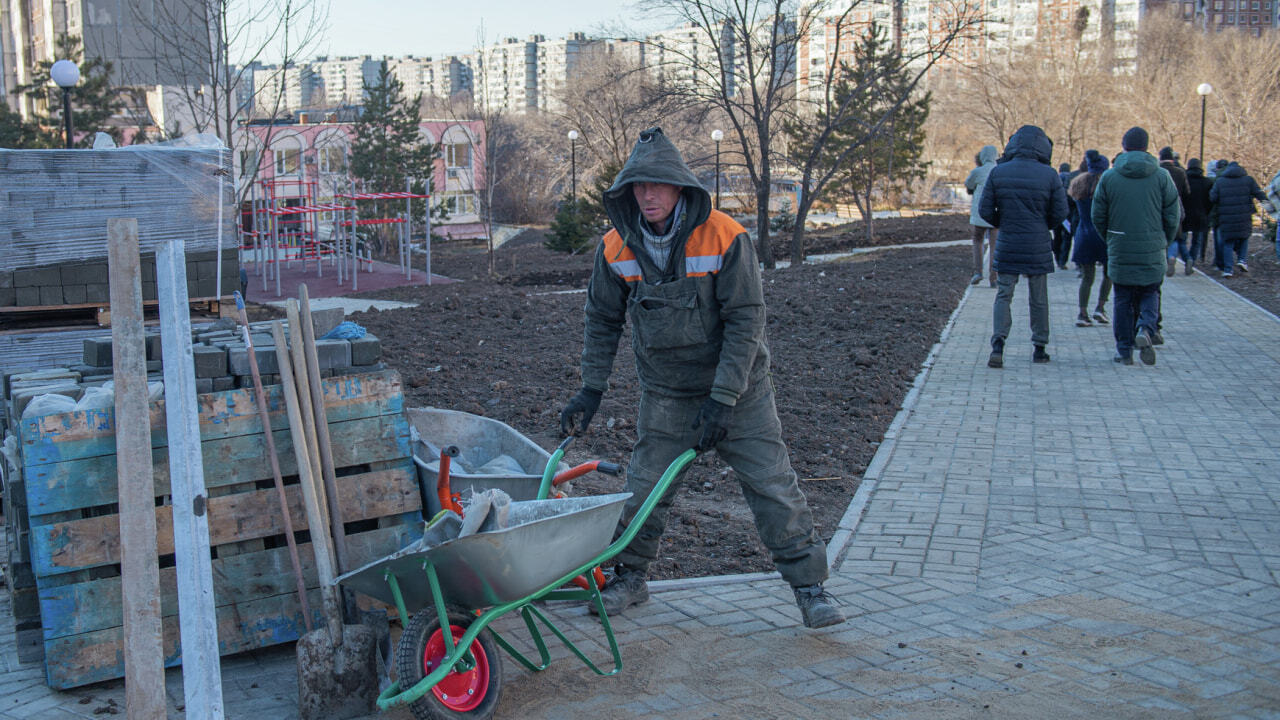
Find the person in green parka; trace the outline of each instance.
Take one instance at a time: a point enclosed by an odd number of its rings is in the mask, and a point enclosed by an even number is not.
[[[1114,285],[1113,330],[1116,346],[1115,362],[1132,366],[1132,350],[1137,346],[1142,361],[1149,366],[1156,363],[1154,341],[1158,322],[1160,286],[1165,275],[1167,247],[1176,239],[1180,226],[1180,202],[1178,192],[1170,175],[1147,150],[1148,134],[1142,127],[1133,127],[1122,138],[1123,153],[1119,155],[1113,167],[1102,175],[1094,194],[1091,217],[1099,235],[1106,240],[1108,273]]]
[[[613,226],[598,246],[587,292],[581,388],[559,415],[563,434],[583,432],[601,403],[625,324],[630,321],[637,373],[641,389],[636,443],[627,469],[626,490],[632,493],[614,535],[621,536],[670,463],[685,450],[714,451],[734,469],[759,533],[783,579],[791,585],[805,626],[822,627],[845,622],[837,601],[822,586],[828,575],[825,546],[815,530],[812,514],[790,462],[775,405],[761,276],[753,243],[742,226],[726,214],[711,208],[710,196],[659,127],[643,131],[630,156],[602,200]],[[611,615],[648,600],[647,572],[657,553],[675,490],[673,486],[622,553],[602,593],[605,611]]]

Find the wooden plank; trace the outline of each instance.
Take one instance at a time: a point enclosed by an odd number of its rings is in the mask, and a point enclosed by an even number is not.
[[[24,467],[114,454],[114,412],[110,410],[93,410],[50,415],[22,420],[19,425]],[[330,422],[401,413],[403,409],[403,392],[399,376],[394,370],[324,380],[326,404]],[[247,388],[200,395],[198,414],[203,440],[261,434],[262,427],[251,392]],[[168,446],[167,430],[164,426],[165,411],[163,401],[151,404],[152,447],[159,448]],[[279,385],[266,388],[273,429],[287,429],[287,417]]]
[[[159,572],[157,554],[157,530],[155,521],[148,392],[137,219],[110,219],[107,224],[110,298],[117,317],[111,333],[115,388],[114,416],[121,419],[115,438],[118,474],[120,512],[117,522],[122,559],[122,603],[127,710],[129,717],[164,719],[165,713],[163,657],[160,636]]]
[[[189,718],[219,720],[224,714],[217,628],[208,622],[215,614],[208,517],[197,398],[192,352],[185,251],[181,241],[169,241],[160,246],[156,255],[156,280],[160,311],[166,417],[170,463],[172,541],[175,549],[181,641],[184,652],[183,690]]]
[[[119,562],[119,537],[115,530],[118,520],[116,515],[105,515],[32,528],[31,535],[33,569],[37,578]],[[419,510],[421,503],[417,479],[410,460],[400,469],[339,477],[339,491],[345,519],[352,522]],[[283,519],[274,512],[263,512],[264,507],[275,507],[274,488],[207,499],[209,536],[213,545],[276,535],[283,533]],[[155,507],[158,553],[163,554],[174,552],[172,506]],[[300,487],[296,484],[286,487],[294,529],[300,530],[308,527],[301,503]]]
[[[65,586],[41,588],[38,595],[39,606],[44,617],[44,639],[49,640],[120,626],[122,621],[120,597],[121,578],[113,577]],[[243,604],[265,597],[293,593],[297,591],[287,547],[283,546],[250,553],[218,558],[213,561],[214,593],[217,607]],[[358,551],[353,555],[358,567],[388,555],[420,537],[422,528],[419,515],[401,516],[399,524],[353,535]],[[163,616],[177,615],[176,568],[165,568],[160,571],[160,607]],[[318,588],[318,581],[310,543],[301,543],[298,550],[307,588]]]
[[[30,523],[42,524],[42,516],[63,511],[115,503],[117,498],[116,473],[117,457],[110,455],[35,466],[26,469]],[[402,415],[381,415],[373,417],[334,423],[329,427],[334,443],[334,457],[340,468],[387,460],[398,462],[411,456],[408,424]],[[269,459],[263,453],[263,440],[261,434],[206,440],[201,445],[202,460],[206,471],[206,486],[210,488],[271,479],[272,475]],[[297,474],[297,469],[292,450],[292,439],[287,429],[273,432],[282,474],[286,476]],[[169,494],[167,449],[157,448],[152,451],[156,497]]]
[[[224,655],[295,641],[305,629],[295,591],[221,605],[216,612],[220,651]],[[118,657],[123,628],[113,625],[101,629],[49,638],[44,645],[48,683],[54,688],[63,689],[120,677],[122,669]],[[420,537],[421,523],[415,523],[394,528],[360,533],[349,538],[353,561],[363,564],[381,558]],[[250,576],[227,575],[225,585],[252,583],[254,568],[276,568],[282,573],[291,573],[286,547],[254,554],[270,554],[274,559],[245,560],[251,556],[237,556]],[[181,663],[181,656],[176,617],[169,615],[163,619],[165,664],[172,667]],[[85,596],[106,600],[112,597],[109,581],[97,581],[103,584],[93,588],[76,587]],[[318,588],[308,591],[309,604],[318,609],[321,605]],[[84,608],[73,596],[63,596],[60,601],[64,607],[69,603]],[[311,582],[315,581],[313,568],[309,573]],[[173,602],[162,598],[162,607]],[[315,622],[323,622],[317,611]],[[309,550],[304,557],[311,558]]]

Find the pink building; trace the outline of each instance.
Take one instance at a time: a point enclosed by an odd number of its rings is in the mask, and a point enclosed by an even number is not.
[[[378,188],[355,186],[348,172],[350,148],[355,136],[354,125],[347,122],[309,122],[311,113],[300,112],[296,123],[246,124],[237,130],[235,170],[239,187],[252,180],[253,186],[246,203],[263,198],[264,188],[269,185],[279,201],[286,205],[333,203],[337,195],[355,192],[404,192],[406,188]],[[485,144],[483,123],[478,121],[424,120],[419,125],[423,142],[441,144],[441,153],[431,169],[434,191],[430,201],[433,209],[443,204],[448,210],[448,220],[432,220],[433,233],[455,239],[484,237],[485,229],[478,213],[481,192],[484,186],[483,163]],[[425,175],[424,171],[413,169],[410,175]]]

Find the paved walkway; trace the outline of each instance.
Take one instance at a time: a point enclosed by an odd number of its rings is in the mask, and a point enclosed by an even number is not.
[[[842,546],[829,587],[848,603],[849,623],[820,631],[804,630],[785,584],[765,576],[660,584],[651,602],[616,619],[626,667],[615,678],[597,678],[563,652],[546,672],[529,676],[508,662],[499,718],[1073,718],[1280,717],[1280,321],[1203,276],[1170,278],[1164,290],[1165,339],[1156,367],[1114,365],[1110,327],[1074,328],[1075,273],[1058,272],[1049,281],[1053,322],[1049,365],[1032,365],[1024,284],[1019,286],[1004,370],[986,368],[993,290],[976,286],[965,296],[872,465],[835,541]],[[228,717],[293,717],[293,653],[286,648],[228,659],[224,664]],[[117,683],[53,695],[25,668],[14,668],[11,637],[0,656],[0,717],[79,718],[123,694]],[[599,636],[581,608],[554,607],[574,638]],[[177,673],[170,673],[170,697],[181,703]],[[384,717],[401,720],[410,714],[401,709]]]

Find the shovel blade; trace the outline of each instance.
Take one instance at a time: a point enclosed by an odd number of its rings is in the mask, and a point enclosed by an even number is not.
[[[344,625],[342,645],[335,647],[326,628],[321,628],[305,634],[296,644],[299,697],[299,713],[301,720],[344,720],[361,717],[374,712],[379,689],[377,669],[377,637],[373,629],[364,625]]]

